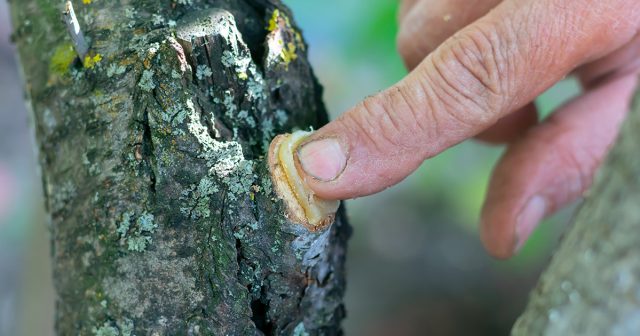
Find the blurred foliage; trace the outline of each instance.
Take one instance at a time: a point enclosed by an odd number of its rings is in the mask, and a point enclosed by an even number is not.
[[[350,35],[352,42],[348,43],[344,51],[344,55],[350,62],[357,63],[368,57],[371,63],[382,65],[376,68],[380,73],[391,80],[398,80],[407,72],[396,50],[397,18],[397,1],[391,0],[384,0],[380,1],[367,1],[366,4],[360,1],[362,7],[366,8],[362,14],[354,18],[353,29]]]

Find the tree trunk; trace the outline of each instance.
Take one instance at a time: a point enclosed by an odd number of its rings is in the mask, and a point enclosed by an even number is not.
[[[29,0],[11,2],[18,49],[35,127],[47,209],[51,216],[52,250],[57,297],[56,328],[59,335],[199,335],[332,335],[341,333],[340,322],[345,315],[342,300],[344,289],[344,258],[349,229],[342,209],[331,228],[314,233],[284,218],[284,206],[272,190],[264,155],[272,136],[296,128],[318,127],[327,121],[319,88],[306,57],[306,47],[289,11],[277,0],[167,0],[73,1],[81,30],[77,32],[70,12],[63,17],[61,1]]]
[[[527,308],[514,327],[513,335],[640,335],[640,156],[638,152],[640,143],[640,97],[639,93],[615,146],[598,175],[587,199],[575,217],[575,222],[534,290]]]

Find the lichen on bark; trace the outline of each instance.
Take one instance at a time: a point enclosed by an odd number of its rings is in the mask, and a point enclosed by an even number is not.
[[[286,220],[284,207],[272,190],[264,156],[269,142],[275,134],[298,128],[318,127],[327,121],[319,88],[306,57],[306,48],[288,10],[278,1],[256,0],[234,1],[113,1],[73,2],[85,36],[90,40],[89,59],[68,58],[69,38],[60,18],[63,8],[46,0],[34,0],[11,4],[16,40],[32,110],[47,205],[51,218],[55,286],[58,294],[55,328],[59,334],[133,335],[138,334],[266,335],[295,334],[326,335],[339,334],[343,308],[345,246],[349,230],[341,210],[334,225],[317,233]],[[275,25],[267,24],[277,10]]]

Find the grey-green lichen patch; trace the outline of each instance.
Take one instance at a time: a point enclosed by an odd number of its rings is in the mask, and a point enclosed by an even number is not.
[[[107,77],[112,78],[110,77],[121,75],[125,73],[128,67],[114,63],[111,63],[107,68]]]
[[[247,124],[251,127],[256,127],[256,123],[254,118],[250,116],[249,117],[249,112],[245,110],[242,110],[238,112],[237,116],[238,118],[246,120]]]
[[[228,196],[231,201],[237,201],[240,197],[244,197],[250,195],[254,183],[258,177],[254,170],[254,162],[250,160],[243,160],[238,163],[236,168],[233,173],[228,175],[227,178],[222,179],[222,181],[227,187],[229,192]]]
[[[127,247],[129,251],[139,252],[143,252],[151,242],[152,241],[151,237],[145,236],[132,236],[134,237],[130,237],[126,240],[127,244]]]
[[[275,115],[276,120],[279,126],[284,126],[288,120],[288,117],[287,112],[281,109],[277,109],[279,110],[276,110]]]
[[[185,135],[181,128],[177,128],[177,126],[181,125],[185,120],[188,114],[188,109],[185,108],[185,106],[179,103],[170,105],[167,110],[162,113],[162,117],[163,121],[172,126],[172,131],[177,135]]]
[[[153,77],[155,73],[153,70],[144,70],[141,77],[139,82],[138,85],[141,89],[147,92],[151,92],[155,87],[155,85]]]
[[[216,183],[213,178],[206,176],[200,180],[198,185],[192,185],[188,190],[184,190],[180,199],[183,201],[183,206],[179,209],[182,213],[192,219],[207,218],[210,216],[210,196],[220,191],[219,190]]]
[[[249,79],[247,83],[247,89],[248,97],[255,100],[266,99],[265,83],[263,78],[261,74],[254,69],[255,65],[251,64],[254,66],[249,68],[253,74]]]
[[[118,226],[117,231],[119,235],[123,238],[126,237],[131,225],[131,217],[134,215],[130,212],[126,212],[122,214],[122,216],[121,221]]]
[[[165,18],[161,15],[157,14],[153,13],[155,14],[152,14],[152,20],[151,22],[155,25],[161,25],[165,23]]]
[[[88,159],[87,153],[83,153],[82,157],[83,163],[87,168],[89,174],[93,176],[94,176],[98,175],[101,171],[99,166],[97,162],[93,162],[93,163]]]
[[[293,336],[309,336],[309,334],[306,330],[303,322],[300,322],[295,328],[293,332]]]
[[[198,79],[203,80],[208,77],[210,77],[213,73],[211,69],[206,65],[198,65],[197,67],[196,76]]]
[[[102,285],[108,298],[128,315],[138,318],[144,315],[145,311],[149,309],[155,309],[156,311],[180,309],[186,311],[191,311],[200,305],[205,296],[196,284],[196,276],[193,272],[193,268],[197,263],[194,257],[177,257],[170,242],[159,242],[154,250],[147,252],[145,258],[140,258],[135,255],[127,255],[115,261],[116,272],[103,280]],[[154,307],[154,305],[162,305],[162,307]],[[172,321],[174,325],[176,321]]]
[[[256,72],[255,65],[250,57],[246,57],[246,55],[239,55],[237,52],[235,53],[230,50],[225,50],[222,55],[221,60],[222,64],[226,67],[233,67],[239,79],[244,80],[248,79],[248,74],[247,74],[249,70],[255,74]]]
[[[130,7],[126,7],[124,11],[124,17],[130,20],[127,22],[127,26],[130,28],[135,26],[136,24],[137,10],[136,12],[135,8]]]
[[[133,334],[134,328],[134,322],[130,319],[125,317],[123,321],[118,321],[117,324],[121,332],[121,336],[136,336]]]
[[[49,189],[48,195],[53,195],[49,198],[50,202],[51,212],[55,213],[63,209],[67,203],[73,199],[77,194],[77,188],[71,180],[68,180],[59,186],[53,186],[49,185]]]
[[[232,52],[233,51],[225,50],[222,55],[221,61],[224,66],[227,67],[231,67],[235,65],[236,63],[236,55]]]
[[[95,326],[92,331],[95,336],[119,336],[119,331],[116,327],[112,326],[109,322],[106,322],[101,326],[97,328]]]
[[[132,212],[126,212],[122,214],[122,218],[117,227],[117,231],[122,241],[126,243],[128,251],[143,252],[152,241],[151,233],[152,235],[158,226],[154,221],[154,216],[146,212],[142,213],[133,223],[132,220],[134,215]],[[132,224],[136,225],[132,228]]]

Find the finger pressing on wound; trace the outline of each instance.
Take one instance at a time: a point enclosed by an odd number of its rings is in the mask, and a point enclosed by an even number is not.
[[[346,199],[375,193],[399,182],[419,166],[422,161],[486,129],[511,111],[521,108],[580,64],[600,57],[626,43],[635,35],[640,17],[640,4],[619,0],[612,1],[532,0],[523,1],[513,0],[501,3],[490,13],[447,40],[404,79],[393,87],[367,99],[315,133],[298,151],[300,163],[307,175],[310,188],[319,196],[328,199]],[[327,167],[340,167],[336,176],[319,176],[318,165],[322,160],[342,160],[336,163],[322,163]],[[313,140],[330,139],[336,142],[328,150],[308,150]],[[637,16],[620,23],[619,17],[629,17],[630,12]],[[611,13],[604,18],[599,14],[605,10]],[[334,149],[342,152],[331,153]]]

